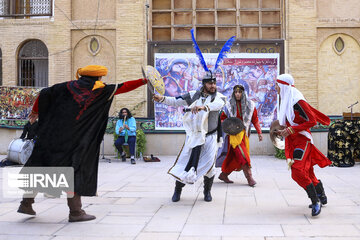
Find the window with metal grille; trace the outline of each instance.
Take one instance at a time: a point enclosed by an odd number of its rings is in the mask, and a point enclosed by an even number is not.
[[[48,87],[48,50],[46,46],[42,41],[38,40],[31,40],[24,43],[19,52],[18,59],[18,85],[21,86]]]
[[[0,48],[0,87],[2,84],[2,52]]]
[[[53,0],[0,0],[0,17],[22,18],[26,17],[37,16],[52,16],[52,12]]]

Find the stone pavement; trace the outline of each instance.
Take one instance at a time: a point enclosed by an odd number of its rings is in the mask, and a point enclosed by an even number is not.
[[[68,211],[65,199],[37,199],[34,208],[37,213],[36,218],[16,213],[20,199],[0,199],[0,239],[28,239],[45,240],[49,239],[60,240],[97,239],[176,240],[266,240],[321,240],[325,239],[338,240],[351,240],[360,239],[360,163],[351,168],[340,168],[330,167],[323,169],[315,168],[317,175],[323,181],[329,201],[318,217],[311,217],[310,210],[307,206],[310,202],[304,190],[300,189],[291,178],[285,162],[270,156],[252,156],[253,176],[258,183],[254,189],[246,185],[246,180],[241,172],[231,174],[230,178],[236,182],[232,184],[225,184],[216,178],[212,189],[213,201],[209,203],[203,201],[202,182],[184,187],[181,201],[176,203],[171,202],[174,185],[174,180],[166,173],[176,156],[160,156],[161,163],[146,163],[140,160],[136,165],[116,160],[111,163],[101,160],[99,168],[99,178],[98,197],[83,197],[83,207],[88,213],[97,215],[97,220],[80,223],[67,223]]]

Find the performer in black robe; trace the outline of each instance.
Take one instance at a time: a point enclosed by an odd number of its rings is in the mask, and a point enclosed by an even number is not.
[[[32,154],[24,167],[42,167],[46,166],[57,167],[73,167],[74,171],[74,186],[75,194],[73,198],[68,198],[68,205],[70,209],[69,222],[84,221],[95,219],[95,216],[86,214],[81,208],[81,196],[95,196],[97,189],[97,179],[100,145],[104,135],[108,119],[108,115],[114,95],[130,91],[147,83],[147,79],[140,79],[119,84],[105,84],[100,81],[101,77],[107,75],[107,70],[104,66],[91,65],[84,68],[79,69],[77,75],[78,80],[56,84],[51,87],[43,89],[35,102],[32,113],[29,117],[30,119],[38,117],[39,121],[38,139],[36,143]],[[18,212],[32,215],[36,214],[32,207],[32,203],[34,203],[34,196],[30,197],[26,196],[21,203]]]

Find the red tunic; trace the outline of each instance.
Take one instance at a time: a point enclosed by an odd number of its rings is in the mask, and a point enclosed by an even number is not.
[[[300,133],[302,131],[307,131],[310,135],[310,128],[316,125],[317,122],[328,125],[330,123],[330,119],[326,116],[310,106],[306,101],[300,100],[294,106],[294,111],[295,115],[294,122],[299,125],[295,126],[291,126],[287,121],[286,123],[289,129],[292,134],[285,138],[285,154],[286,158],[294,159],[294,163],[292,166],[292,177],[298,184],[304,188],[311,183],[317,184],[318,182],[313,172],[313,166],[317,164],[321,167],[329,166],[332,162],[325,156],[312,144],[310,139]]]
[[[237,147],[235,149],[231,147],[231,146],[228,140],[228,151],[225,159],[222,165],[222,172],[226,173],[230,173],[233,171],[239,171],[241,170],[243,165],[247,163],[250,167],[251,166],[250,157],[248,154],[245,144],[245,143],[244,139],[241,144]],[[252,117],[251,122],[254,126],[258,134],[261,134],[261,128],[259,124],[256,107],[254,109]],[[241,111],[241,104],[240,106],[237,110],[237,118],[239,118],[243,120],[242,116],[240,115]],[[227,117],[225,113],[223,112],[221,116],[222,121],[226,119]]]

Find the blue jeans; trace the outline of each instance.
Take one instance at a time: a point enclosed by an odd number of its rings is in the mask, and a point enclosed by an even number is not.
[[[133,156],[135,155],[135,150],[136,136],[128,136],[128,140],[130,155]],[[121,155],[123,152],[123,151],[122,147],[125,142],[125,137],[123,136],[119,136],[117,140],[115,142],[115,146],[118,150]]]

